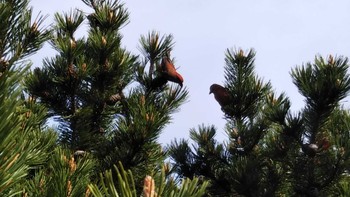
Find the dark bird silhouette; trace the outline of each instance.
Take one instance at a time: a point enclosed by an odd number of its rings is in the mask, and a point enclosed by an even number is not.
[[[230,104],[231,100],[229,93],[227,88],[225,88],[220,85],[216,84],[212,84],[210,87],[210,91],[209,94],[213,93],[215,98],[222,108],[223,108],[229,104]]]

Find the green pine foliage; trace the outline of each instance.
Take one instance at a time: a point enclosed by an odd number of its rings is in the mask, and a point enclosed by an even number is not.
[[[49,159],[45,165],[35,171],[35,175],[30,179],[28,179],[24,185],[23,195],[32,196],[74,196],[78,197],[83,196],[89,196],[89,191],[87,185],[91,182],[91,178],[94,174],[94,163],[96,163],[89,155],[77,156],[71,153],[71,151],[60,149],[62,148],[56,147],[52,152]]]
[[[45,164],[52,148],[55,146],[56,135],[52,132],[43,132],[39,126],[35,116],[43,116],[46,114],[34,114],[23,105],[23,102],[20,98],[21,89],[18,86],[18,79],[23,78],[23,73],[18,70],[15,71],[11,69],[2,73],[0,80],[0,87],[2,91],[0,95],[0,104],[1,102],[0,112],[1,123],[0,130],[0,176],[1,174],[0,182],[0,193],[8,196],[12,196],[22,191],[22,187],[19,187],[25,178],[28,177],[30,172]]]
[[[158,33],[153,32],[149,34],[148,39],[141,38],[141,46],[140,48],[144,55],[144,60],[140,61],[135,71],[136,86],[130,90],[123,104],[123,108],[127,109],[125,114],[119,116],[116,120],[115,128],[112,132],[111,139],[107,145],[105,156],[103,160],[103,169],[111,169],[117,162],[121,161],[124,167],[132,170],[137,186],[138,191],[142,190],[142,183],[145,176],[161,166],[166,157],[166,153],[160,143],[157,141],[165,126],[171,122],[171,114],[177,111],[180,106],[187,98],[188,93],[187,90],[176,85],[164,85],[158,89],[152,89],[152,82],[159,74],[160,61],[162,56],[169,50],[173,44],[171,35],[162,37],[162,39],[157,39],[160,37]],[[153,62],[156,69],[150,72],[145,71],[146,67],[151,67],[151,62]]]
[[[174,45],[173,36],[152,31],[140,38],[140,55],[132,54],[122,46],[121,28],[129,22],[129,13],[120,1],[83,0],[91,9],[91,14],[77,10],[55,15],[55,23],[51,29],[42,27],[44,16],[33,17],[27,0],[0,1],[0,125],[0,196],[142,196],[146,197],[167,196],[177,197],[200,196],[349,196],[350,136],[350,112],[341,102],[349,93],[350,83],[348,58],[340,56],[315,56],[315,60],[292,69],[291,74],[293,82],[305,98],[305,106],[297,113],[291,111],[291,102],[286,93],[276,94],[270,82],[264,82],[255,72],[255,51],[227,50],[225,60],[225,81],[221,90],[227,92],[229,101],[221,108],[226,120],[227,141],[219,142],[215,139],[217,130],[214,125],[202,125],[189,131],[191,141],[185,139],[175,140],[165,148],[157,141],[166,126],[172,122],[172,116],[188,98],[188,90],[183,85],[175,60],[171,55]],[[58,53],[54,56],[43,59],[43,66],[30,71],[31,63],[27,58],[38,50],[47,39]],[[82,26],[84,22],[88,23],[86,37],[76,38],[76,33]],[[48,129],[46,122],[51,116],[59,124],[58,130]],[[172,164],[164,163],[170,157]]]
[[[1,122],[0,127],[0,193],[4,196],[14,196],[23,190],[20,186],[29,175],[29,171],[45,163],[49,154],[48,150],[55,145],[54,134],[49,132],[45,133],[41,132],[42,119],[45,115],[45,109],[39,106],[34,106],[32,98],[24,99],[22,92],[24,88],[20,85],[31,63],[25,58],[37,51],[48,37],[48,31],[41,29],[43,17],[39,16],[32,22],[32,11],[28,7],[28,1],[19,1],[0,1],[0,23],[1,27],[0,38],[0,87],[1,91],[0,96],[0,118]]]
[[[121,101],[124,97],[123,92],[126,86],[130,84],[133,77],[132,74],[136,61],[136,56],[134,56],[121,47],[121,37],[119,29],[126,21],[128,14],[123,7],[118,4],[109,5],[104,4],[99,7],[94,7],[95,12],[87,16],[90,22],[90,28],[88,31],[88,38],[76,38],[74,35],[83,22],[86,17],[81,11],[73,11],[63,14],[55,14],[56,23],[51,43],[58,53],[53,59],[46,58],[41,69],[36,69],[27,80],[28,91],[37,97],[49,108],[51,115],[55,117],[60,122],[61,142],[65,144],[73,150],[93,150],[97,148],[99,144],[104,142],[103,135],[109,131],[111,123],[115,114],[123,114],[121,106]],[[109,23],[114,24],[108,29],[106,29]]]
[[[77,10],[62,14],[55,14],[55,21],[50,42],[57,52],[56,57],[44,59],[42,67],[34,69],[28,76],[25,84],[29,95],[36,98],[37,102],[46,106],[50,116],[55,118],[59,125],[59,143],[73,152],[84,151],[93,155],[97,162],[94,168],[96,173],[112,169],[116,163],[121,162],[124,167],[132,172],[136,187],[137,194],[141,193],[143,180],[146,175],[159,171],[166,157],[166,153],[161,145],[157,140],[167,124],[171,123],[171,115],[186,101],[188,93],[186,89],[166,82],[155,89],[152,81],[161,74],[161,58],[170,53],[173,45],[172,36],[160,36],[158,32],[153,32],[148,35],[148,39],[142,36],[140,50],[144,57],[140,57],[132,54],[122,47],[122,37],[120,30],[129,20],[129,14],[122,3],[115,1],[82,1],[91,8],[92,13],[84,13]],[[84,21],[88,21],[87,37],[79,38],[75,36],[76,32],[82,25]],[[114,182],[118,183],[117,171],[111,171]],[[149,67],[149,72],[144,69]]]
[[[315,61],[292,69],[291,74],[294,83],[305,98],[305,107],[298,113],[292,113],[290,109],[291,103],[285,93],[278,95],[273,91],[270,83],[264,83],[254,72],[254,62],[255,52],[251,50],[245,53],[241,50],[235,51],[227,50],[225,61],[225,87],[230,96],[230,103],[222,108],[227,122],[226,131],[229,139],[223,143],[219,143],[214,139],[216,131],[214,126],[201,126],[197,129],[190,130],[190,138],[194,141],[193,149],[186,140],[175,141],[168,147],[175,170],[182,177],[202,177],[206,180],[210,181],[209,196],[342,196],[349,196],[347,180],[348,180],[349,153],[349,111],[340,103],[348,94],[349,90],[348,59],[344,57],[336,57],[330,56],[326,59],[317,55]]]
[[[199,178],[194,178],[193,180],[187,179],[183,180],[179,188],[174,181],[166,181],[165,174],[166,168],[162,168],[160,172],[154,175],[155,179],[151,176],[147,176],[144,180],[144,184],[143,191],[141,196],[146,197],[168,196],[169,197],[199,197],[205,194],[208,182],[203,183],[200,187],[198,184]],[[130,170],[126,171],[120,162],[119,167],[115,166],[113,167],[117,173],[118,182],[117,187],[114,183],[111,170],[106,171],[103,175],[101,173],[101,181],[99,185],[95,184],[90,184],[89,189],[93,195],[97,197],[110,196],[116,197],[120,196],[127,197],[136,197],[141,195],[137,195],[135,184],[132,172]]]

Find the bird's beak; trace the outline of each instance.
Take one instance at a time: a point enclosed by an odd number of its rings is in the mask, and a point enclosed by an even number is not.
[[[208,93],[211,94],[213,92],[211,91]]]

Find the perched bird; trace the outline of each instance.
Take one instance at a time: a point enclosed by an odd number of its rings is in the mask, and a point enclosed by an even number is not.
[[[174,65],[170,59],[168,53],[167,55],[163,57],[160,67],[159,72],[159,76],[158,76],[151,81],[151,89],[157,89],[163,86],[169,81],[170,81],[174,82],[178,84],[182,87],[183,85],[183,78],[176,70]]]
[[[210,91],[209,94],[213,93],[215,98],[222,108],[223,108],[227,105],[230,104],[231,100],[229,93],[227,88],[225,88],[220,85],[216,84],[212,84],[210,87]]]
[[[171,81],[177,83],[182,87],[183,85],[183,81],[184,81],[182,76],[177,72],[174,65],[170,59],[169,56],[164,56],[162,60],[161,65],[162,75],[169,81]]]

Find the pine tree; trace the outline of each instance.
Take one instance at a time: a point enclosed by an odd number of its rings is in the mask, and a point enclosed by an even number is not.
[[[247,54],[240,50],[236,51],[228,50],[226,54],[225,79],[224,89],[219,90],[229,94],[218,93],[222,97],[229,97],[229,102],[222,107],[227,123],[226,130],[229,140],[221,144],[215,140],[216,130],[214,126],[201,126],[197,129],[191,129],[190,136],[195,143],[192,149],[186,140],[175,141],[168,147],[178,176],[191,178],[199,176],[211,182],[209,190],[211,196],[308,196],[349,195],[348,175],[349,163],[349,126],[349,111],[339,103],[348,94],[350,82],[348,72],[348,59],[343,57],[335,57],[329,56],[326,60],[320,56],[316,56],[314,63],[309,63],[293,69],[291,73],[294,83],[305,98],[305,107],[295,114],[290,111],[291,103],[285,93],[278,95],[273,91],[270,83],[265,83],[254,74],[254,62],[255,52],[251,49]],[[217,100],[222,104],[225,98]]]
[[[33,98],[23,94],[22,80],[31,64],[27,58],[41,48],[43,42],[48,39],[48,32],[42,28],[43,16],[38,16],[33,20],[32,15],[32,11],[28,6],[28,1],[22,0],[16,0],[12,1],[0,1],[0,71],[0,118],[1,122],[0,131],[0,192],[2,196],[14,196],[20,193],[23,189],[22,184],[27,177],[30,176],[30,172],[46,162],[48,156],[51,148],[55,146],[54,132],[42,132],[43,117],[45,117],[45,110],[42,106],[36,105]]]
[[[188,93],[186,88],[182,88],[182,78],[177,72],[170,55],[174,43],[171,35],[160,36],[156,31],[140,38],[140,50],[144,57],[137,56],[132,54],[122,47],[120,30],[128,21],[129,14],[120,1],[84,0],[83,2],[92,9],[92,13],[84,13],[77,10],[62,14],[55,14],[55,22],[51,43],[58,53],[54,58],[46,58],[43,62],[43,66],[34,70],[26,81],[26,86],[30,95],[34,97],[48,108],[51,117],[55,117],[59,124],[60,142],[74,152],[83,151],[92,153],[97,160],[96,171],[100,173],[113,168],[116,163],[121,162],[124,168],[133,172],[138,194],[142,191],[143,178],[148,174],[159,171],[166,157],[166,153],[157,141],[165,126],[170,123],[172,113],[176,112],[180,106],[187,98]],[[89,24],[87,38],[76,38],[75,33],[86,18]],[[116,173],[114,175],[115,181],[118,182]],[[164,66],[165,57],[168,63]]]
[[[167,85],[167,80],[158,87],[154,88],[154,81],[156,81],[162,76],[161,65],[162,57],[169,53],[173,44],[171,35],[160,37],[159,34],[153,31],[146,36],[142,36],[140,40],[141,44],[140,48],[144,55],[144,58],[138,66],[136,70],[136,81],[138,85],[130,91],[125,103],[124,107],[128,109],[126,114],[118,118],[116,124],[116,128],[106,150],[105,164],[104,169],[111,169],[115,163],[121,161],[124,167],[132,170],[136,182],[139,187],[140,192],[143,179],[147,173],[151,173],[155,170],[160,168],[166,157],[166,153],[157,140],[166,125],[170,123],[172,113],[176,112],[181,104],[187,99],[187,90],[177,85]],[[150,68],[147,73],[146,67]],[[153,71],[151,64],[153,65]]]
[[[121,103],[124,99],[123,91],[126,86],[130,84],[136,60],[136,57],[132,55],[121,47],[121,35],[119,30],[128,21],[128,13],[119,2],[109,3],[102,3],[105,1],[92,2],[84,1],[94,9],[94,13],[88,15],[89,22],[88,39],[77,38],[73,35],[82,24],[85,18],[84,13],[77,10],[62,14],[55,14],[56,24],[54,28],[54,34],[51,41],[53,46],[59,53],[53,58],[45,58],[43,68],[36,68],[27,82],[27,86],[30,93],[35,96],[50,109],[51,114],[60,124],[61,142],[68,145],[73,150],[94,150],[99,144],[104,143],[104,135],[109,132],[111,123],[115,114],[124,114]]]

